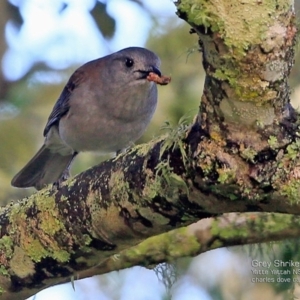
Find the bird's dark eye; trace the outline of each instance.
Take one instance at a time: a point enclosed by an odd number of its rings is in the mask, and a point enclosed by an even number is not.
[[[132,59],[128,58],[126,58],[125,63],[126,67],[130,68],[134,65],[134,61]]]

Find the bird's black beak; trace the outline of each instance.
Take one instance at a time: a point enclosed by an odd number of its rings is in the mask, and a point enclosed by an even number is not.
[[[151,68],[152,70],[148,72],[152,72],[156,74],[160,77],[161,77],[161,73],[159,69],[154,66],[151,66]]]
[[[150,67],[146,70],[140,70],[134,71],[140,73],[141,75],[142,76],[138,79],[146,79],[149,74],[150,72],[151,74],[151,72],[156,74],[160,77],[161,77],[161,73],[159,69],[157,67],[153,66],[148,66]]]

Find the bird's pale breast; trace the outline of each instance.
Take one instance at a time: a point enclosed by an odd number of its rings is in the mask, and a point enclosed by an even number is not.
[[[71,99],[72,103],[70,110],[60,121],[59,126],[59,132],[63,141],[76,151],[88,151],[113,152],[124,149],[132,144],[143,134],[149,123],[155,110],[157,101],[157,90],[155,85],[151,83],[147,83],[139,86],[133,86],[131,91],[126,94],[122,91],[113,91],[109,98],[114,100],[114,102],[106,102],[103,93],[95,93],[90,91],[78,91],[76,95]],[[123,100],[122,102],[118,101],[120,96]],[[81,101],[84,97],[85,101]]]

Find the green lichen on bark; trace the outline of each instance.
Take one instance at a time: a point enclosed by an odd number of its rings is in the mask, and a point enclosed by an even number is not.
[[[279,237],[282,231],[286,230],[290,226],[299,226],[299,221],[296,217],[292,215],[280,214],[263,214],[259,218],[255,213],[251,219],[251,213],[244,214],[230,215],[226,218],[217,218],[212,221],[210,233],[212,234],[215,245],[211,248],[217,247],[221,247],[225,246],[224,241],[228,243],[239,240],[242,245],[243,239],[251,241],[251,236],[255,237],[258,233],[262,240],[269,237],[277,235]],[[237,225],[233,227],[233,223]],[[242,226],[238,226],[239,224],[243,224]]]
[[[276,162],[272,163],[274,164],[273,169],[277,171],[273,175],[271,179],[271,184],[273,188],[277,190],[279,194],[287,199],[291,205],[300,203],[300,168],[298,162],[300,158],[300,139],[296,138],[294,141],[290,142],[285,151],[281,150],[278,151]],[[273,139],[276,143],[277,146],[277,139]]]
[[[250,0],[241,1],[203,0],[183,0],[176,3],[179,16],[187,20],[199,35],[203,49],[207,75],[222,83],[220,88],[226,96],[219,100],[220,102],[218,113],[228,122],[238,123],[255,127],[258,122],[264,126],[272,124],[277,116],[275,111],[283,111],[274,109],[273,104],[279,92],[274,86],[275,81],[280,83],[288,77],[289,63],[280,57],[285,57],[288,47],[292,47],[295,31],[293,18],[292,1],[288,2],[284,0],[275,1],[271,0],[257,2]]]
[[[287,184],[282,185],[280,191],[281,195],[282,195],[288,198],[291,204],[298,204],[300,201],[300,182],[298,178],[294,178],[290,180],[286,183]]]
[[[264,37],[268,48],[268,36],[265,35],[269,27],[273,22],[271,16],[278,14],[278,10],[285,14],[290,8],[292,2],[289,3],[285,0],[280,0],[276,1],[272,0],[262,1],[259,2],[250,0],[240,1],[231,1],[213,0],[209,1],[203,0],[180,0],[176,5],[179,12],[185,14],[189,23],[208,28],[212,31],[218,33],[228,47],[232,48],[235,54],[244,55],[244,50],[248,50],[250,45],[259,44]]]
[[[111,173],[111,178],[110,176],[109,184],[111,199],[115,199],[119,202],[121,201],[125,201],[129,199],[129,195],[128,194],[130,190],[128,182],[125,179],[125,175],[123,171],[124,170],[118,170]]]
[[[6,260],[8,257],[8,259],[12,257],[13,251],[13,241],[10,236],[6,235],[5,235],[1,237],[0,242],[0,251],[1,255],[4,255]]]
[[[188,227],[183,227],[157,236],[151,237],[137,245],[132,248],[123,251],[119,254],[117,259],[121,261],[122,265],[127,262],[127,267],[134,265],[134,262],[137,261],[141,264],[146,266],[150,263],[158,263],[164,261],[168,261],[170,262],[177,258],[181,257],[192,256],[198,252],[201,245],[195,236],[188,234]],[[140,262],[143,260],[143,263]]]
[[[49,190],[42,190],[37,194],[33,195],[21,203],[13,206],[9,214],[10,225],[9,232],[14,239],[18,235],[18,243],[22,249],[22,253],[14,250],[11,261],[13,264],[10,266],[14,268],[13,271],[17,274],[20,267],[22,267],[22,273],[24,277],[25,270],[21,264],[15,263],[13,261],[25,261],[32,260],[32,262],[39,262],[46,257],[51,257],[60,262],[67,262],[70,257],[70,253],[64,249],[61,249],[54,236],[66,231],[64,224],[57,209],[53,195],[50,195]],[[35,210],[38,212],[33,219],[29,214],[30,208]],[[19,257],[23,255],[23,260]]]

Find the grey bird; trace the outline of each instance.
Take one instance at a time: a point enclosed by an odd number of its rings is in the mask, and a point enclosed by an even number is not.
[[[154,113],[157,103],[157,87],[155,83],[146,79],[151,72],[161,77],[160,66],[160,61],[156,54],[144,48],[130,47],[104,57],[88,62],[75,71],[64,88],[50,115],[44,131],[45,141],[43,145],[36,154],[19,173],[15,175],[11,182],[12,186],[24,188],[33,186],[38,190],[51,183],[58,182],[68,171],[70,165],[75,156],[82,151],[97,151],[105,153],[118,152],[132,145],[145,131]]]

